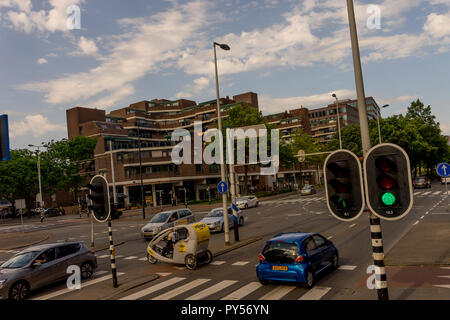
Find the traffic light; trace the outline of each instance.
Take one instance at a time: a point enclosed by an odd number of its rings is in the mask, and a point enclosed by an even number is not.
[[[110,203],[109,199],[110,199],[108,183],[104,177],[100,175],[97,175],[92,178],[90,184],[86,185],[90,189],[90,193],[87,197],[91,200],[91,205],[87,207],[92,213],[95,219],[100,222],[106,222],[110,216],[111,210]]]
[[[327,206],[331,214],[338,219],[344,221],[351,221],[357,218],[363,212],[365,205],[361,169],[361,165],[355,154],[347,150],[339,150],[330,154],[325,161],[324,168]]]
[[[10,160],[10,155],[9,136],[8,121],[8,117],[5,113],[5,115],[0,115],[0,161]]]
[[[366,195],[368,206],[372,213],[381,218],[387,220],[399,220],[411,210],[413,203],[413,196],[409,157],[402,148],[394,144],[384,143],[376,146],[370,149],[364,161],[364,169],[366,188]]]

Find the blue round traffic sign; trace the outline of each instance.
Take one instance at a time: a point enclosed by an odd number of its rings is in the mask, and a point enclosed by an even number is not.
[[[443,177],[447,177],[450,176],[450,165],[446,163],[441,163],[437,166],[436,170],[439,176]]]
[[[217,188],[219,192],[219,193],[223,194],[227,192],[228,190],[228,186],[226,182],[222,181],[218,183]]]

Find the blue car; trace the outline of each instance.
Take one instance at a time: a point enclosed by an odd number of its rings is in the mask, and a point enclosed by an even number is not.
[[[301,283],[307,288],[311,288],[314,284],[316,276],[325,269],[338,267],[339,259],[338,251],[334,244],[319,234],[315,233],[296,233],[284,233],[278,234],[266,242],[262,252],[258,255],[259,263],[256,268],[256,273],[259,280],[262,284],[266,284],[270,281],[285,281]]]

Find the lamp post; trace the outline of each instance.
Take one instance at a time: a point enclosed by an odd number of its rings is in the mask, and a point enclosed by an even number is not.
[[[213,45],[214,52],[215,74],[216,85],[217,105],[217,119],[219,135],[220,155],[221,180],[225,182],[226,180],[224,157],[223,144],[222,128],[222,124],[220,110],[220,98],[219,91],[218,72],[217,65],[216,46],[218,46],[222,49],[227,51],[231,48],[225,44],[221,44],[214,42]],[[223,207],[224,225],[225,244],[228,245],[230,244],[229,235],[229,228],[227,206],[227,197],[226,193],[223,193],[222,196]]]
[[[30,144],[27,146],[37,148],[36,155],[37,153],[38,161],[37,165],[38,169],[38,175],[39,195],[39,202],[40,216],[40,220],[42,224],[44,217],[44,216],[42,208],[43,206],[42,201],[42,194],[41,179],[40,160],[40,148],[45,146],[43,142],[41,146],[38,146]]]
[[[380,125],[381,109],[379,111],[379,115],[377,117],[378,130],[379,138],[379,144],[383,143],[382,142],[381,135]],[[381,107],[383,108],[390,106],[388,105],[390,104],[386,104]]]
[[[338,130],[339,140],[340,149],[342,149],[342,141],[341,137],[340,122],[339,108],[338,103],[338,99],[336,95],[336,94],[333,93],[332,96],[333,97],[336,99],[336,103],[337,117]]]
[[[142,216],[145,221],[145,208],[144,189],[143,182],[142,167],[141,148],[141,138],[139,126],[139,122],[137,120],[136,122],[138,134],[138,140],[139,160],[139,170],[140,174],[141,194],[141,198],[142,212]]]

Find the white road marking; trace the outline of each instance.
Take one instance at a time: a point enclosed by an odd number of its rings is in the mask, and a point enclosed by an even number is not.
[[[433,195],[437,195],[441,193],[441,191],[437,191],[433,193]]]
[[[138,256],[131,256],[124,258],[124,260],[130,260],[138,258]]]
[[[173,273],[155,273],[158,275],[162,277],[168,276],[172,274]]]
[[[37,297],[31,300],[47,300],[64,294],[74,291],[67,288],[51,293],[41,296]],[[108,275],[95,279],[89,280],[83,283],[81,283],[81,290],[86,287],[109,279],[113,276],[112,275]],[[122,275],[125,273],[119,273],[116,274],[118,275]]]
[[[356,224],[353,224],[349,226],[349,228],[353,228]]]
[[[450,289],[450,285],[432,285],[435,287],[445,288]]]
[[[357,266],[353,265],[342,265],[340,266],[339,266],[338,270],[342,270],[351,271],[355,269],[356,269]]]
[[[280,299],[296,288],[295,286],[279,286],[269,292],[265,295],[259,298],[258,300],[278,300]]]
[[[209,264],[213,265],[221,265],[225,263],[225,261],[214,261]]]
[[[122,256],[124,255],[115,255],[115,259],[120,258],[124,257]]]
[[[450,275],[445,275],[443,276],[439,276],[437,277],[444,278],[450,279]]]
[[[329,240],[333,238],[334,237],[330,236],[326,238]]]
[[[311,289],[301,297],[297,300],[319,300],[327,293],[332,289],[329,287],[315,287]]]
[[[415,225],[419,223],[419,221],[417,221],[412,225]]]
[[[94,275],[97,276],[99,275],[108,273],[110,271],[103,270],[102,270],[95,272]]]
[[[165,288],[166,287],[170,286],[179,282],[186,279],[187,278],[179,277],[175,277],[160,283],[153,285],[150,286],[150,287],[132,294],[124,297],[119,300],[136,300],[147,295]]]
[[[251,293],[262,287],[262,286],[263,285],[258,282],[252,282],[237,290],[222,298],[221,300],[240,300]]]
[[[450,267],[441,267],[441,269],[450,269]]]
[[[200,300],[213,294],[228,287],[233,284],[237,282],[238,281],[232,280],[224,280],[215,285],[208,288],[193,295],[185,299],[188,300]]]
[[[102,258],[101,259],[111,256],[108,254],[100,256],[96,257],[98,258]]]
[[[430,191],[423,193],[423,195],[428,195],[432,192]]]
[[[436,212],[437,213],[431,213],[434,214],[440,214],[438,215],[445,214],[443,215],[447,214],[450,214],[450,212],[444,212],[440,213]]]
[[[192,289],[205,283],[211,280],[212,279],[203,279],[199,278],[201,279],[196,279],[182,286],[176,288],[161,295],[160,295],[150,300],[168,300],[174,297]]]
[[[425,216],[421,216],[420,219],[423,219],[424,217]]]
[[[138,259],[140,261],[147,261],[147,257],[142,258]]]
[[[234,266],[244,266],[248,264],[250,262],[248,261],[239,261],[232,264]]]

